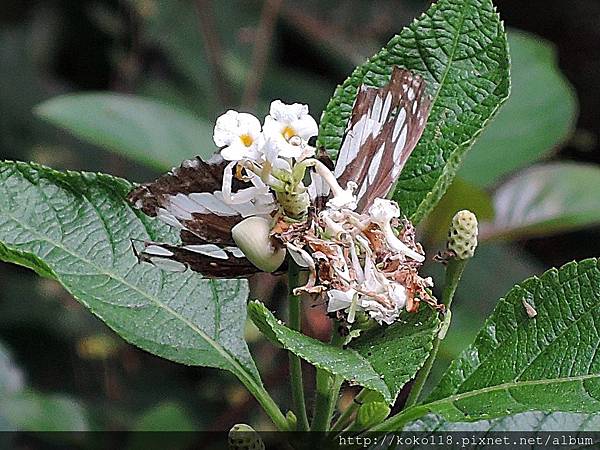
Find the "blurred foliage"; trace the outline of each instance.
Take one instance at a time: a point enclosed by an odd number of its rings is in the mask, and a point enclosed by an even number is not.
[[[100,94],[73,94],[53,98],[36,107],[35,111],[41,117],[56,125],[69,130],[75,135],[107,149],[122,153],[131,158],[159,170],[164,170],[196,154],[206,159],[212,154],[212,126],[185,112],[161,103],[139,97]]]
[[[0,152],[3,159],[32,160],[58,168],[97,170],[141,181],[193,154],[209,154],[213,149],[209,125],[217,115],[248,97],[247,75],[263,71],[256,101],[245,108],[264,116],[271,98],[307,102],[317,118],[335,87],[353,69],[422,11],[429,2],[383,0],[342,2],[314,0],[284,3],[264,45],[267,59],[261,67],[253,66],[253,53],[264,2],[168,0],[90,0],[74,2],[58,1],[42,2],[8,2],[0,18]],[[154,357],[123,343],[52,281],[39,279],[19,268],[0,264],[0,338],[13,352],[0,349],[0,428],[174,429],[228,429],[233,422],[247,421],[260,430],[270,426],[232,376],[215,370],[183,367]],[[549,260],[561,263],[599,251],[581,232],[562,246],[539,244],[543,250],[532,256],[525,238],[579,229],[597,223],[599,209],[588,187],[597,183],[597,167],[542,165],[520,172],[532,164],[565,157],[558,150],[568,144],[578,116],[575,92],[559,69],[554,45],[532,34],[510,30],[513,87],[511,97],[468,156],[458,178],[422,229],[429,255],[441,247],[450,217],[457,209],[470,208],[493,227],[514,213],[511,202],[499,204],[503,192],[511,190],[528,213],[503,236],[504,242],[483,242],[466,271],[455,301],[451,328],[441,347],[433,379],[471,341],[495,303],[514,284],[531,275],[541,273]],[[77,114],[62,120],[112,120],[119,131],[113,134],[117,155],[94,146],[95,138],[82,131],[76,138],[35,117],[33,107],[49,99],[85,89],[138,96],[199,122],[196,135],[181,136],[167,124],[135,116],[115,116],[101,106],[91,118]],[[278,401],[286,401],[277,387],[286,381],[285,355],[258,339],[250,349],[267,371],[262,375]],[[162,146],[152,149],[139,147],[138,135],[148,129],[163,136]],[[282,287],[269,277],[253,288],[265,299]],[[587,155],[592,154],[598,141],[592,131],[578,130],[576,142],[586,141]],[[535,186],[544,185],[536,197],[519,196]],[[309,327],[318,336],[324,324],[315,319]],[[441,269],[433,265],[426,270],[439,280]],[[45,411],[52,411],[53,423],[43,422]],[[530,20],[543,21],[546,8]],[[563,69],[570,55],[560,55]],[[587,90],[580,90],[579,98],[589,98]],[[3,406],[11,405],[11,415],[4,413]],[[537,210],[524,200],[537,201]],[[32,419],[27,424],[19,410]],[[504,4],[509,2],[497,1],[502,14]],[[570,67],[569,73],[586,70]]]
[[[511,59],[511,96],[474,146],[459,173],[465,180],[477,186],[484,187],[492,186],[505,176],[528,165],[546,156],[567,140],[573,131],[577,114],[577,102],[573,88],[559,70],[555,50],[552,45],[536,36],[516,30],[509,30],[509,44]]]
[[[84,410],[78,402],[64,395],[52,394],[43,394],[32,389],[26,388],[23,375],[20,369],[13,360],[11,355],[4,347],[0,345],[0,430],[11,430],[15,429],[27,431],[39,430],[52,431],[68,430],[81,431],[87,430],[88,426]]]
[[[600,223],[600,197],[589,193],[600,192],[600,168],[596,165],[576,163],[554,163],[537,165],[523,171],[500,186],[493,193],[495,216],[493,221],[481,228],[482,239],[517,239],[529,236],[541,236],[584,227]]]

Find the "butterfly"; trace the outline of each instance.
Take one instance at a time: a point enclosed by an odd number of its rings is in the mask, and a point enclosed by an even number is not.
[[[236,246],[230,230],[245,218],[244,207],[224,203],[221,191],[223,174],[228,162],[217,154],[207,161],[196,158],[185,161],[178,167],[154,181],[134,188],[128,196],[128,201],[149,216],[155,217],[180,230],[181,245],[151,242],[143,242],[143,248],[135,250],[139,259],[170,271],[184,271],[190,269],[208,277],[221,278],[247,277],[259,271]],[[424,78],[405,69],[394,67],[389,82],[380,88],[363,85],[359,88],[333,171],[343,189],[351,183],[356,184],[357,212],[366,211],[376,197],[385,197],[392,188],[407,160],[423,133],[431,107],[431,99],[426,95]],[[309,187],[315,208],[320,209],[329,194],[327,186],[312,172],[313,183]],[[248,187],[250,183],[237,179],[231,192],[239,192]],[[323,150],[320,154],[326,165],[331,164]]]

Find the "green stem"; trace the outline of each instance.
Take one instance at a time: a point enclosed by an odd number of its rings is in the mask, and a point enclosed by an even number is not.
[[[250,376],[239,377],[246,387],[259,403],[265,412],[273,422],[279,431],[289,431],[288,421],[270,395],[262,385],[258,383]]]
[[[364,399],[366,398],[370,391],[364,387],[355,397],[352,402],[342,413],[335,422],[332,427],[332,431],[341,431],[350,423],[352,415],[357,412],[361,405]]]
[[[306,410],[303,381],[301,362],[300,358],[291,352],[289,352],[289,365],[293,406],[297,419],[297,431],[307,431],[309,427],[308,419]],[[289,321],[289,328],[299,331],[301,330],[301,301],[299,297],[293,294],[293,289],[299,286],[299,268],[294,262],[290,260],[289,265],[288,279]]]
[[[417,375],[414,382],[406,402],[404,408],[407,409],[417,404],[420,395],[428,377],[437,355],[441,341],[441,339],[436,337],[433,344],[433,348],[429,356],[424,365]],[[452,301],[466,264],[467,260],[461,260],[453,257],[448,263],[446,270],[445,285],[442,298],[443,303],[449,312]]]
[[[312,424],[311,431],[328,431],[338,395],[343,380],[341,377],[332,375],[323,369],[316,368],[316,388],[315,411]],[[338,322],[333,320],[333,329],[330,344],[334,346],[341,346],[344,341],[344,337],[340,335],[337,329]]]
[[[418,405],[403,410],[399,413],[390,417],[383,422],[375,426],[368,430],[368,433],[374,432],[391,431],[401,431],[406,423],[410,422],[423,416],[429,412],[429,409],[425,406]]]

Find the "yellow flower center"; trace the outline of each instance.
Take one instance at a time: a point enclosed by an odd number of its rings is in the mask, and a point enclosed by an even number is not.
[[[241,140],[244,145],[244,146],[249,147],[253,144],[253,138],[248,134],[244,134],[240,136],[240,138]]]
[[[296,131],[291,127],[289,126],[287,126],[283,129],[282,134],[287,141],[288,141],[293,137],[297,135]]]

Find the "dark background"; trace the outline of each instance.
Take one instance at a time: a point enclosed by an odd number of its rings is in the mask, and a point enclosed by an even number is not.
[[[243,106],[264,116],[271,98],[308,102],[314,117],[318,117],[337,83],[429,5],[427,1],[238,1],[138,0],[3,0],[0,9],[0,158],[30,160],[60,168],[108,172],[137,181],[149,180],[158,173],[79,140],[35,117],[31,108],[48,98],[68,92],[105,90],[149,96],[184,107],[211,122],[227,108]],[[235,422],[246,421],[262,429],[271,427],[250,397],[232,375],[211,369],[185,367],[154,357],[123,342],[53,282],[11,265],[0,264],[0,344],[12,355],[13,383],[25,385],[36,395],[61,395],[68,399],[72,414],[81,414],[83,422],[55,416],[59,427],[82,426],[94,429],[227,429]],[[495,0],[506,26],[534,33],[555,45],[560,68],[575,90],[580,111],[570,139],[547,154],[546,159],[600,163],[600,26],[600,3],[594,0],[550,1]],[[548,267],[600,254],[600,229],[596,226],[551,236],[538,237],[482,246],[478,267],[471,263],[458,297],[455,322],[435,376],[452,357],[468,344],[499,296],[513,284]],[[248,337],[265,381],[281,402],[288,402],[286,357],[261,340],[255,330],[249,328]],[[272,277],[264,277],[255,286],[255,293],[275,303],[285,286]],[[320,313],[308,308],[308,332],[321,337],[328,326]],[[264,55],[263,64],[252,64],[252,54],[258,41]],[[14,412],[3,411],[0,398],[0,417],[7,415],[8,429],[15,426]],[[264,39],[256,39],[260,22],[268,29]],[[250,83],[248,72],[257,76]]]

